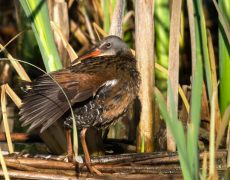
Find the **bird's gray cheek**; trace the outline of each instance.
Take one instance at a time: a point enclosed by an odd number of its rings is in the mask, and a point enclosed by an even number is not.
[[[109,50],[111,56],[114,55],[116,55],[117,52],[115,48]]]
[[[104,52],[99,55],[101,56],[112,56],[116,55],[116,51],[114,49],[110,49],[108,50],[107,50]]]

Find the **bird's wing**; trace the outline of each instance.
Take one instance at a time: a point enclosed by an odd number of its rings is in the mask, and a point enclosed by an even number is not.
[[[66,98],[58,85],[47,75],[43,75],[30,84],[28,92],[25,97],[22,101],[23,103],[20,109],[20,121],[23,122],[22,126],[30,125],[28,131],[40,127],[42,132],[55,122],[57,120],[70,108],[66,99]],[[95,95],[98,89],[106,80],[106,78],[102,78],[102,76],[97,74],[75,73],[69,71],[71,70],[61,70],[51,74],[54,79],[58,82],[65,92],[68,98],[72,105],[76,103],[84,101]]]

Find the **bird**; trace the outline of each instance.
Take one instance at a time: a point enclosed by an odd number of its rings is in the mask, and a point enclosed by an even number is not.
[[[139,87],[141,79],[137,67],[137,62],[128,45],[120,38],[116,36],[107,36],[96,44],[84,54],[73,61],[70,67],[42,75],[27,85],[27,92],[22,101],[22,105],[19,113],[20,117],[19,119],[23,126],[28,126],[28,132],[38,128],[42,132],[44,131],[58,120],[63,119],[63,124],[71,124],[73,118],[70,113],[70,108],[65,96],[59,86],[61,86],[69,100],[73,110],[77,128],[80,132],[80,138],[83,149],[85,159],[85,163],[89,171],[93,173],[99,173],[99,171],[91,165],[90,157],[85,139],[85,135],[88,128],[93,127],[99,129],[103,129],[107,128],[116,122],[120,117],[124,116],[129,106],[138,95]]]

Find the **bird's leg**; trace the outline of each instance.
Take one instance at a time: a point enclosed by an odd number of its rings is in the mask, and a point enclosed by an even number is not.
[[[66,135],[67,149],[67,154],[68,162],[72,162],[73,160],[73,149],[71,135],[71,129],[66,129]]]
[[[66,136],[67,148],[67,158],[69,162],[72,162],[74,158],[73,157],[73,149],[71,136],[72,124],[72,120],[70,119],[66,119],[64,123],[65,128],[66,132]]]
[[[89,153],[86,142],[85,137],[87,129],[88,128],[83,128],[80,133],[80,137],[83,150],[85,158],[85,163],[88,169],[91,173],[96,173],[98,175],[102,175],[102,173],[94,167],[92,165],[91,167],[91,162]]]

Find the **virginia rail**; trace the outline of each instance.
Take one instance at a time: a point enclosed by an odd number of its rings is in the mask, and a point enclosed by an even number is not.
[[[93,126],[99,129],[108,127],[125,114],[128,106],[134,99],[137,95],[140,81],[139,74],[137,70],[136,61],[127,45],[117,36],[108,36],[97,44],[89,51],[75,60],[69,68],[64,69],[49,73],[60,85],[64,90],[73,107],[76,120],[77,128],[81,131],[80,133],[81,141],[85,157],[85,162],[90,172],[98,172],[95,168],[90,165],[90,158],[85,139],[85,134],[88,128]],[[29,85],[28,93],[25,96],[23,100],[23,104],[20,109],[20,121],[23,121],[22,126],[30,125],[28,131],[38,128],[42,132],[50,126],[61,117],[65,119],[65,124],[68,124],[72,119],[69,112],[69,107],[65,97],[60,89],[54,81],[48,75],[42,75]]]

